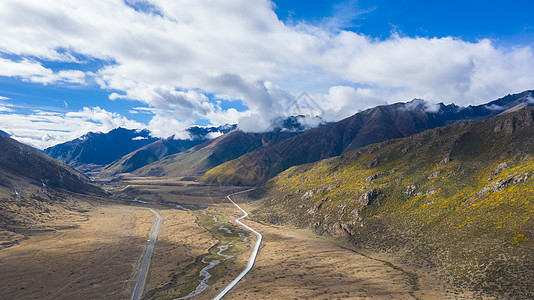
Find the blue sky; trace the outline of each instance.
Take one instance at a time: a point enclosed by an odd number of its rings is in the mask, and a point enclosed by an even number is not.
[[[534,10],[534,2],[526,0],[496,1],[460,1],[456,0],[444,1],[412,0],[402,0],[334,1],[320,0],[318,1],[275,1],[277,5],[276,11],[280,18],[285,21],[293,19],[304,20],[314,23],[319,23],[330,17],[338,15],[345,15],[348,19],[352,19],[345,28],[374,37],[383,38],[389,37],[392,30],[401,32],[409,36],[419,36],[440,37],[453,36],[471,41],[484,38],[493,38],[499,43],[532,43],[534,38],[534,22],[531,15]]]
[[[0,26],[5,29],[0,35],[0,128],[23,142],[42,148],[77,137],[88,131],[108,131],[115,127],[147,128],[160,137],[173,135],[186,138],[185,128],[194,125],[237,123],[243,130],[260,131],[268,127],[273,118],[292,114],[291,103],[304,91],[315,98],[326,121],[337,121],[360,110],[381,104],[423,98],[431,102],[453,102],[463,105],[483,103],[507,94],[534,88],[534,80],[530,74],[534,64],[532,44],[534,40],[533,3],[525,0],[497,1],[388,1],[384,0],[350,1],[275,1],[274,5],[267,0],[233,0],[223,1],[191,0],[179,2],[160,0],[97,0],[81,4],[63,0],[53,0],[45,4],[29,0],[7,0],[0,3]]]

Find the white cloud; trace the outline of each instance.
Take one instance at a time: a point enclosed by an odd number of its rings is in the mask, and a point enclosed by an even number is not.
[[[0,111],[0,128],[8,128],[12,137],[20,141],[41,149],[76,138],[90,131],[97,132],[107,132],[119,126],[132,129],[143,127],[143,124],[128,119],[116,113],[112,113],[98,107],[85,107],[81,111],[65,113],[61,113],[37,110],[31,114],[25,115],[7,111]]]
[[[222,135],[223,135],[223,133],[218,131],[216,132],[211,132],[206,135],[207,138],[210,139],[214,139]]]
[[[84,84],[89,76],[103,88],[118,91],[109,95],[110,99],[137,99],[153,109],[154,116],[149,125],[159,135],[184,134],[183,130],[200,118],[206,118],[215,124],[239,122],[241,127],[251,130],[268,128],[270,120],[285,114],[295,96],[306,90],[314,95],[329,121],[334,121],[374,105],[421,98],[434,102],[455,102],[461,105],[482,103],[506,94],[534,88],[534,57],[531,46],[497,47],[489,40],[469,42],[450,37],[440,38],[402,37],[394,34],[389,38],[378,40],[353,32],[340,30],[331,26],[344,26],[360,12],[351,12],[317,26],[304,23],[285,24],[278,19],[269,0],[239,0],[127,1],[118,0],[62,1],[5,0],[0,2],[0,51],[22,57],[19,61],[0,57],[0,76],[20,77],[25,80],[47,84],[59,82]],[[94,73],[71,70],[54,71],[43,66],[42,61],[76,61],[78,55],[109,61],[108,65]],[[222,98],[243,100],[250,111],[223,110],[207,98],[208,93]],[[146,9],[133,9],[141,4]]]
[[[11,112],[15,111],[11,108],[13,105],[5,101],[5,100],[9,100],[9,98],[0,96],[0,112]]]
[[[13,112],[13,109],[12,109],[8,107],[4,106],[0,103],[0,112]]]
[[[329,89],[327,94],[322,94],[315,95],[316,103],[324,110],[324,114],[320,116],[326,121],[330,122],[339,120],[350,116],[361,110],[376,106],[385,104],[384,95],[376,92],[372,89],[360,88],[355,89],[347,86],[334,86]]]
[[[182,122],[175,118],[170,115],[160,115],[158,114],[151,119],[147,127],[155,136],[162,137],[168,137],[174,135],[174,139],[189,139],[189,135],[186,129],[190,127],[190,124]]]
[[[53,70],[43,67],[41,63],[24,59],[20,61],[14,61],[0,57],[0,76],[13,77],[19,77],[24,80],[36,83],[49,84],[60,82],[81,84],[85,84],[85,73],[78,70],[62,70],[58,72],[54,72]]]

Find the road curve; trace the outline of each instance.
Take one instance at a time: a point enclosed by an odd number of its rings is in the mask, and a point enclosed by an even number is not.
[[[251,254],[247,265],[245,269],[229,284],[215,297],[214,296],[213,300],[218,300],[222,299],[225,295],[237,285],[240,280],[244,278],[251,270],[254,264],[258,254],[259,250],[263,237],[260,233],[239,221],[248,216],[248,213],[244,210],[231,199],[230,196],[247,192],[254,190],[252,189],[247,190],[231,194],[227,196],[227,199],[233,204],[240,210],[245,214],[234,221],[246,229],[254,233],[257,237],[255,245]]]
[[[146,280],[148,272],[153,251],[157,238],[160,225],[162,221],[161,215],[156,211],[150,208],[142,207],[151,211],[157,218],[156,225],[150,236],[149,244],[145,255],[138,279],[131,298],[133,300],[137,300],[141,298]]]

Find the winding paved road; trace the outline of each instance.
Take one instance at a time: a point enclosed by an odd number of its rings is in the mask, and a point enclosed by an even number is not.
[[[143,261],[143,265],[141,267],[139,277],[136,284],[134,291],[131,298],[132,300],[136,300],[140,299],[143,292],[143,290],[146,280],[148,272],[153,251],[157,238],[160,225],[162,221],[161,215],[156,211],[150,208],[144,207],[152,212],[157,218],[156,225],[150,237],[149,244]]]
[[[254,190],[252,189],[247,190],[231,194],[227,196],[228,200],[235,205],[238,209],[242,211],[244,215],[234,221],[246,229],[254,233],[257,237],[257,239],[253,250],[251,254],[247,265],[245,269],[212,300],[219,300],[223,298],[227,293],[237,285],[240,280],[244,278],[251,270],[254,264],[258,254],[259,250],[263,237],[260,233],[239,221],[248,216],[248,213],[244,210],[231,199],[230,196],[247,192]]]

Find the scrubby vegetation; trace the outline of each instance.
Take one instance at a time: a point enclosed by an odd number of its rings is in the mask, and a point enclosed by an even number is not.
[[[253,213],[259,218],[274,223],[292,223],[299,226],[314,228],[317,232],[346,237],[358,247],[397,253],[408,263],[436,270],[456,285],[502,298],[530,298],[534,297],[534,223],[534,109],[526,109],[478,122],[460,122],[446,127],[434,129],[406,138],[373,145],[316,163],[290,168],[269,182],[261,189],[262,207]]]
[[[180,274],[173,277],[170,283],[163,287],[148,292],[145,298],[150,299],[166,299],[187,298],[195,296],[201,293],[207,288],[212,285],[224,275],[226,268],[234,259],[237,256],[246,250],[248,246],[246,242],[248,238],[245,232],[231,223],[227,218],[213,211],[202,210],[192,212],[197,219],[197,223],[208,230],[219,242],[209,249],[209,253],[198,257],[195,262],[190,265]],[[203,274],[203,270],[210,275]]]

